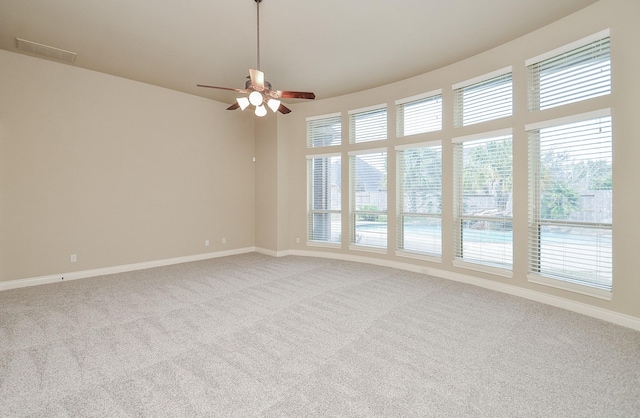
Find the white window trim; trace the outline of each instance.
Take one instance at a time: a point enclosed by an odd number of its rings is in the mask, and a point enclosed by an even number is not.
[[[611,107],[597,110],[568,116],[525,125],[525,131],[532,131],[561,125],[574,123],[598,118],[611,116]]]
[[[441,140],[434,140],[432,141],[427,141],[423,142],[415,143],[400,145],[395,146],[394,149],[397,151],[401,151],[418,148],[429,147],[434,147],[443,145]]]
[[[389,250],[385,247],[383,248],[381,247],[367,246],[359,244],[355,244],[351,243],[348,247],[349,250],[356,251],[368,252],[380,254],[387,254]]]
[[[330,153],[314,154],[310,154],[306,155],[306,159],[308,160],[310,159],[323,158],[329,158],[339,156],[341,156],[341,153],[339,152],[335,153]]]
[[[388,150],[385,146],[384,148],[362,149],[364,150],[349,151],[347,156],[356,156],[360,155],[373,154],[385,152],[388,152]]]
[[[525,66],[529,66],[546,60],[581,47],[588,44],[605,38],[610,37],[610,29],[606,29],[599,32],[568,44],[550,51],[544,53],[529,59],[525,60]]]
[[[476,134],[469,135],[456,137],[452,138],[451,142],[455,144],[458,143],[462,143],[467,141],[485,139],[489,139],[506,135],[513,135],[513,128],[506,128],[502,129],[488,132],[484,132]]]
[[[553,278],[533,273],[526,274],[529,282],[546,286],[552,287],[577,293],[604,300],[611,300],[613,295],[611,291],[595,287]]]
[[[452,90],[456,90],[486,81],[494,78],[512,73],[512,66],[508,66],[498,70],[493,71],[489,73],[466,80],[452,85]]]
[[[442,89],[438,89],[429,92],[420,94],[405,98],[396,100],[394,105],[400,105],[410,103],[416,101],[433,97],[440,96],[442,95]]]
[[[307,240],[306,245],[310,247],[314,247],[335,248],[341,248],[342,244],[343,243],[335,243],[319,241],[313,241]]]
[[[491,274],[508,278],[513,278],[513,272],[512,270],[496,267],[491,266],[483,264],[466,261],[457,258],[453,260],[453,266],[472,270],[479,271]]]
[[[401,257],[409,258],[414,259],[431,262],[438,263],[442,263],[442,258],[434,255],[429,255],[424,253],[420,253],[404,250],[396,250],[395,255]]]
[[[387,102],[382,104],[351,110],[348,111],[348,115],[351,115],[363,113],[379,110],[387,109]]]
[[[328,119],[340,116],[341,118],[342,114],[341,112],[337,112],[335,113],[327,114],[315,116],[311,116],[306,118],[306,120],[307,122],[312,121],[326,119]]]

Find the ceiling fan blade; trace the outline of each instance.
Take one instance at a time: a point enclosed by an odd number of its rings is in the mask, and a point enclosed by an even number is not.
[[[254,69],[249,69],[250,78],[251,80],[251,84],[258,87],[262,89],[264,88],[265,82],[264,74],[262,71]]]
[[[286,98],[307,99],[315,99],[315,94],[311,92],[307,92],[287,91],[281,91],[280,90],[276,91],[276,93],[279,98]]]
[[[240,106],[237,102],[233,104],[226,109],[227,110],[235,110],[239,108]]]
[[[282,104],[281,104],[277,110],[281,113],[283,114],[287,114],[291,112],[291,110]]]
[[[244,89],[241,89],[224,87],[214,86],[198,84],[197,86],[200,87],[216,89],[226,90],[238,92],[243,93],[248,92]]]

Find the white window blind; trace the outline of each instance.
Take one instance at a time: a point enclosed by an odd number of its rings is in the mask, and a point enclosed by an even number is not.
[[[471,84],[462,83],[458,85],[454,85],[454,126],[458,127],[465,126],[512,115],[513,99],[512,78],[512,74],[509,68],[509,72],[476,82],[471,81]]]
[[[386,248],[387,244],[387,152],[382,150],[373,150],[369,152],[350,155],[352,213],[351,232],[351,243],[364,246]]]
[[[329,156],[311,156],[307,158],[308,170],[308,242],[341,243],[341,155],[331,155]]]
[[[442,197],[442,146],[438,143],[429,145],[427,144],[410,148],[399,149],[397,153],[398,185],[398,227],[397,248],[406,252],[440,257],[442,253],[441,225]]]
[[[511,133],[493,133],[488,137],[475,139],[459,138],[454,140],[455,200],[455,217],[454,254],[457,260],[509,270],[512,268],[513,244],[512,217],[512,140]]]
[[[341,141],[341,117],[340,112],[336,114],[326,115],[323,116],[307,118],[307,146],[310,148],[340,145]]]
[[[581,46],[537,62],[529,63],[532,59],[527,61],[529,92],[528,102],[530,110],[538,110],[550,108],[604,95],[611,94],[610,38],[607,36],[601,39],[592,40]]]
[[[611,118],[606,110],[603,115],[573,122],[558,124],[553,121],[545,126],[528,126],[530,167],[529,180],[529,271],[533,274],[608,290],[612,288],[612,142]]]
[[[398,137],[408,136],[421,133],[442,130],[442,95],[439,90],[424,97],[409,98],[408,100],[401,100],[396,102],[397,120],[396,132]]]
[[[350,143],[357,143],[387,139],[387,112],[386,105],[371,108],[349,111],[350,137]]]

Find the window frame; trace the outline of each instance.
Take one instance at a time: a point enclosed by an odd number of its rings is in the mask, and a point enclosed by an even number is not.
[[[528,136],[529,169],[528,178],[529,182],[528,199],[528,244],[527,279],[531,282],[571,291],[606,300],[611,300],[614,281],[612,263],[611,276],[611,286],[605,286],[572,277],[540,272],[540,267],[536,270],[533,265],[541,262],[541,228],[548,226],[565,226],[569,228],[586,228],[607,231],[613,236],[613,222],[589,222],[565,220],[559,221],[548,219],[543,219],[540,208],[541,202],[540,168],[541,160],[539,130],[547,128],[556,128],[582,122],[587,122],[601,118],[612,118],[610,107],[598,110],[525,125],[525,131]],[[611,133],[610,144],[610,153],[613,158],[613,133]],[[613,194],[611,203],[613,206]],[[533,134],[538,131],[538,135]]]
[[[454,168],[453,187],[454,191],[453,242],[454,266],[480,271],[488,272],[497,275],[510,278],[513,276],[513,257],[514,253],[513,238],[513,209],[510,217],[499,217],[468,215],[464,213],[464,144],[477,141],[495,139],[499,141],[504,141],[506,136],[510,136],[511,146],[511,161],[513,161],[513,128],[507,128],[494,131],[458,137],[452,139],[454,150]],[[477,259],[464,257],[464,222],[511,222],[511,263],[500,263]],[[513,164],[510,172],[512,183],[510,193],[513,199]]]
[[[396,239],[396,255],[406,257],[421,259],[428,261],[438,262],[442,262],[442,156],[443,152],[442,147],[442,141],[438,140],[397,146],[395,147],[397,163],[396,165],[397,171],[396,186],[397,198],[396,202],[397,206]],[[404,161],[404,152],[411,150],[426,149],[438,149],[440,169],[439,184],[438,190],[440,197],[440,210],[436,213],[432,211],[426,211],[422,212],[414,211],[405,211],[405,200],[406,200],[404,183],[406,171]],[[423,218],[425,220],[431,220],[438,219],[440,228],[440,253],[407,249],[405,239],[405,217]]]
[[[512,65],[453,85],[452,84],[453,96],[453,126],[457,128],[469,126],[513,116],[514,105],[513,96],[514,89],[513,84],[513,72]],[[465,93],[478,92],[482,92],[482,98],[485,99],[484,95],[490,90],[491,86],[502,79],[508,80],[509,88],[509,93],[507,97],[509,101],[508,113],[500,114],[486,118],[465,122],[465,118],[470,114],[465,110]],[[495,104],[489,108],[495,113],[495,108],[500,106]],[[500,100],[501,95],[495,97]],[[477,100],[481,102],[485,100]]]
[[[350,144],[357,144],[369,142],[373,142],[387,140],[389,135],[388,132],[388,112],[387,103],[348,111],[349,141]],[[384,129],[383,133],[377,133],[371,138],[367,135],[358,136],[357,124],[359,118],[373,115],[380,112],[384,112],[384,124],[383,122]],[[372,123],[374,130],[376,129],[375,121]]]
[[[385,205],[387,205],[385,210],[367,210],[357,209],[357,183],[356,179],[357,173],[357,164],[356,159],[362,156],[380,154],[384,154],[385,172],[383,175],[388,179],[388,162],[389,154],[387,148],[373,148],[348,152],[349,162],[350,205],[349,242],[349,250],[355,250],[382,253],[387,253],[389,232],[388,212],[388,186],[385,192]],[[384,246],[380,246],[360,243],[358,238],[357,227],[357,217],[361,215],[366,216],[383,216],[387,218],[385,225],[384,240]]]
[[[400,138],[410,136],[424,134],[424,133],[441,131],[443,127],[443,123],[442,119],[443,115],[443,102],[442,89],[438,89],[432,91],[398,100],[395,101],[396,113],[396,137]],[[437,118],[439,122],[439,126],[436,128],[428,128],[407,134],[406,129],[407,122],[406,119],[406,107],[412,105],[418,105],[422,103],[428,103],[432,101],[439,103],[439,106]],[[434,116],[430,113],[420,112],[420,117],[427,117]]]
[[[331,182],[329,182],[329,187],[321,192],[324,194],[330,193],[326,198],[328,208],[315,209],[313,206],[314,202],[314,195],[316,191],[313,173],[313,168],[314,160],[325,160],[325,165],[330,174],[331,170],[331,158],[338,158],[340,162],[340,167],[342,167],[342,153],[331,153],[329,154],[315,154],[306,156],[307,164],[307,240],[306,242],[307,246],[322,246],[339,248],[342,244],[342,234],[341,230],[342,218],[342,188],[340,188],[339,195],[337,201],[340,209],[331,209]],[[337,241],[329,240],[314,239],[314,221],[317,215],[326,215],[329,219],[329,237],[331,237],[333,230],[331,229],[332,219],[335,215],[339,215],[340,219],[338,223],[339,227],[339,237]]]

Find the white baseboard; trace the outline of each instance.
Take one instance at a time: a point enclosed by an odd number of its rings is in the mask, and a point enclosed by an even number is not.
[[[38,285],[86,278],[152,268],[216,258],[252,252],[256,251],[256,247],[245,247],[231,250],[193,255],[153,261],[124,265],[87,270],[63,273],[59,274],[0,282],[0,291]]]
[[[640,318],[635,317],[583,303],[528,289],[458,273],[406,263],[377,258],[339,253],[299,250],[276,251],[258,247],[246,247],[232,250],[137,263],[131,264],[45,276],[0,282],[0,291],[38,285],[139,270],[196,261],[254,252],[276,257],[281,257],[290,255],[299,256],[316,257],[365,263],[411,271],[450,280],[469,284],[520,297],[571,311],[640,331]]]
[[[463,274],[435,268],[431,268],[390,260],[348,254],[300,250],[288,251],[286,255],[307,256],[359,262],[395,268],[425,274],[436,277],[469,284],[553,306],[640,331],[640,318],[635,317],[591,305],[536,291],[516,286]]]

